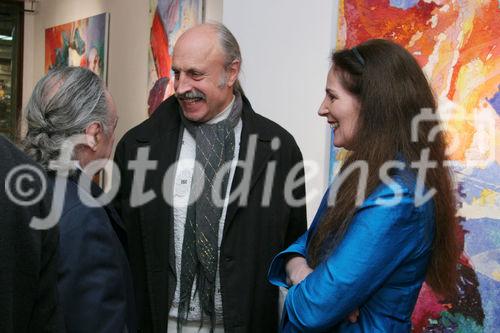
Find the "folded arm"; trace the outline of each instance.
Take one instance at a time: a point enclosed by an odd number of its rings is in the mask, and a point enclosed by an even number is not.
[[[340,244],[331,255],[300,283],[290,288],[285,302],[288,324],[303,332],[328,329],[343,320],[354,310],[364,303],[384,282],[387,278],[412,250],[418,241],[415,235],[417,223],[409,223],[409,217],[414,207],[413,200],[406,192],[398,205],[389,207],[377,204],[374,199],[365,203],[357,212],[354,217],[349,230]],[[388,195],[382,194],[378,198],[389,199]]]

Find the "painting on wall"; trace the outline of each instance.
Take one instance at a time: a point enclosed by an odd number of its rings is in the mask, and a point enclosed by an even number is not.
[[[109,13],[101,14],[64,24],[45,29],[45,72],[48,72],[51,68],[59,66],[78,66],[88,68],[100,76],[106,82],[107,74],[108,36],[109,26]]]
[[[158,106],[163,101],[174,93],[173,82],[173,77],[171,68],[172,60],[173,48],[178,37],[187,29],[203,21],[203,0],[150,0],[150,35],[148,75],[148,114],[151,115]]]
[[[412,319],[414,332],[500,332],[500,182],[500,90],[500,19],[500,2],[496,0],[339,0],[339,14],[337,48],[351,47],[370,38],[383,38],[393,40],[406,48],[416,57],[430,81],[439,103],[439,113],[445,124],[445,129],[453,145],[450,164],[454,170],[459,206],[463,252],[458,263],[460,278],[458,282],[459,296],[455,299],[441,301],[424,283]],[[331,176],[341,160],[342,153],[332,147],[330,163]]]

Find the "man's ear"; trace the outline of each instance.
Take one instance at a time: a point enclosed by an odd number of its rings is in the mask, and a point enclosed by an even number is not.
[[[102,132],[102,128],[101,124],[97,122],[94,122],[87,126],[85,130],[85,135],[86,145],[93,151],[97,151],[98,137]]]
[[[235,60],[227,67],[228,79],[227,85],[230,87],[232,87],[235,83],[238,77],[240,70],[240,60]]]

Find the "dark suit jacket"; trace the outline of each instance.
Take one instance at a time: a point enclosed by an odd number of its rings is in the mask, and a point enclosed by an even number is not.
[[[78,189],[82,190],[82,195],[93,202],[97,202],[96,198],[102,194],[102,190],[95,184],[91,182],[91,194],[78,185],[78,180],[83,177],[88,183],[90,180],[87,176],[78,171],[68,178],[64,199],[58,198],[58,193],[56,188],[55,200],[64,200],[63,210],[60,222],[60,250],[58,274],[58,289],[64,316],[65,327],[68,332],[106,332],[115,333],[127,331],[135,333],[136,329],[132,281],[128,261],[125,250],[126,232],[118,215],[111,206],[89,207],[79,198]],[[56,179],[52,173],[50,177],[53,184]]]
[[[25,164],[39,168],[29,159],[6,139],[0,135],[0,251],[1,255],[0,264],[0,332],[14,333],[31,332],[57,332],[57,261],[58,227],[56,226],[48,230],[35,230],[29,227],[32,216],[43,218],[48,215],[50,204],[47,199],[49,195],[37,203],[27,207],[22,207],[15,204],[9,199],[5,190],[5,181],[8,174],[14,167]],[[40,180],[28,181],[30,187],[36,195],[43,188]]]
[[[255,158],[250,175],[250,190],[247,204],[240,208],[238,200],[229,205],[224,226],[219,265],[225,332],[275,332],[278,328],[278,288],[269,284],[266,279],[268,267],[273,256],[293,242],[306,228],[306,214],[305,203],[294,208],[286,203],[283,190],[286,178],[291,168],[302,161],[302,155],[292,136],[277,124],[255,113],[247,99],[243,96],[242,129],[239,160],[246,160],[251,135],[256,134]],[[173,240],[173,211],[162,194],[162,182],[168,168],[175,162],[180,132],[180,107],[175,97],[171,97],[161,104],[150,118],[127,133],[117,146],[115,158],[121,172],[121,188],[115,200],[115,204],[129,231],[129,253],[134,282],[139,325],[143,332],[165,332],[176,285],[175,254]],[[146,172],[145,187],[137,190],[146,192],[152,190],[156,198],[139,207],[131,207],[130,199],[133,173],[128,169],[128,161],[136,159],[137,151],[139,147],[150,147],[149,159],[158,161],[157,169]],[[269,207],[262,207],[266,170],[270,162],[277,162],[273,183]],[[233,193],[241,181],[245,182],[243,168],[237,168],[231,188]],[[305,187],[303,183],[292,192],[296,198],[305,198]],[[173,180],[168,177],[164,184],[167,196],[172,196]],[[276,137],[280,139],[281,144],[278,150],[271,149],[271,140]],[[300,164],[297,178],[303,176],[303,169]]]

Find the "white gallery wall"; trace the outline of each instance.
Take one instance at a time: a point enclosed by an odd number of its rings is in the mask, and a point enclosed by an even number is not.
[[[256,111],[280,124],[294,136],[308,165],[307,172],[308,214],[310,223],[327,183],[329,130],[324,120],[316,114],[323,97],[327,71],[329,67],[329,53],[334,43],[337,9],[337,0],[316,0],[312,1],[290,0],[206,0],[206,20],[222,21],[234,33],[240,44],[243,58],[242,83],[246,93]],[[26,14],[25,21],[23,91],[23,107],[27,102],[34,85],[44,74],[44,33],[46,28],[106,12],[110,13],[109,51],[108,58],[108,87],[116,102],[120,119],[116,131],[116,141],[128,130],[147,118],[147,77],[149,30],[149,0],[39,0],[36,14]]]
[[[302,151],[304,159],[310,167],[306,168],[306,188],[308,200],[308,222],[311,222],[327,184],[327,175],[329,156],[329,129],[324,118],[318,116],[317,111],[323,99],[331,49],[334,45],[337,13],[337,1],[327,0],[304,1],[300,0],[225,0],[223,11],[223,23],[232,31],[239,42],[242,51],[243,63],[242,85],[256,112],[261,114],[280,124],[293,135]]]

